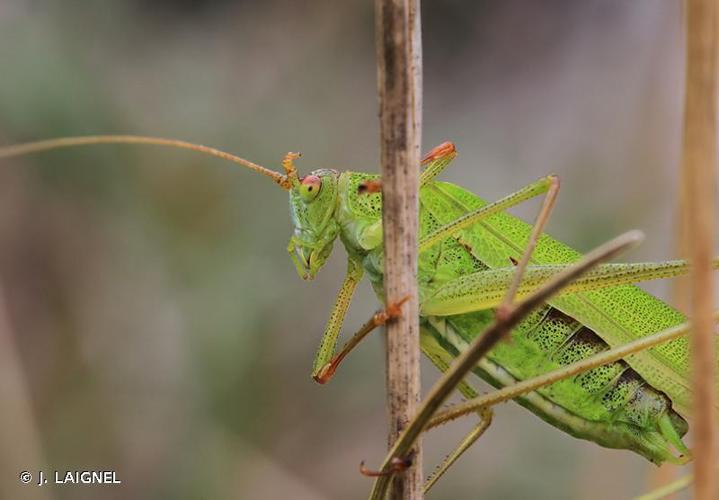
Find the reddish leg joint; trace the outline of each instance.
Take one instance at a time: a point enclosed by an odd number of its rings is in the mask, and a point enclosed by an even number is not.
[[[366,468],[363,460],[360,464],[359,470],[362,475],[368,477],[376,477],[387,476],[403,472],[409,468],[412,464],[412,460],[411,457],[403,458],[393,457],[387,470],[383,471],[371,470]]]
[[[433,148],[430,152],[429,151],[421,161],[422,165],[438,159],[442,157],[448,156],[456,154],[456,149],[454,143],[450,142],[445,142]]]
[[[392,320],[399,318],[401,315],[401,309],[402,305],[408,301],[411,297],[409,294],[398,301],[389,305],[383,310],[376,313],[373,317],[374,327],[383,325]]]
[[[514,306],[503,305],[499,305],[495,310],[495,317],[496,321],[505,321],[512,311]]]

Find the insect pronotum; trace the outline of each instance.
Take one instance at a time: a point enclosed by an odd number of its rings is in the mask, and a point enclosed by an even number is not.
[[[453,144],[446,143],[432,150],[424,159],[420,185],[420,231],[419,280],[422,350],[441,371],[491,322],[513,277],[514,267],[529,239],[531,226],[504,210],[546,192],[558,180],[553,176],[544,177],[492,204],[458,186],[434,179],[457,155]],[[347,252],[347,271],[318,350],[311,376],[320,383],[328,382],[344,357],[369,331],[401,312],[401,303],[389,305],[365,324],[344,349],[336,353],[337,338],[357,284],[366,275],[383,304],[382,206],[378,175],[321,168],[301,177],[293,165],[298,155],[289,152],[283,161],[284,175],[222,151],[181,141],[135,136],[92,136],[55,139],[0,148],[0,158],[64,147],[106,143],[153,144],[191,149],[232,161],[267,176],[288,193],[294,230],[287,249],[300,277],[312,280],[326,261],[338,237]],[[520,396],[515,400],[549,423],[579,438],[590,440],[607,447],[629,449],[657,464],[667,461],[682,464],[691,458],[681,438],[688,430],[686,418],[689,410],[688,349],[686,339],[678,338],[629,358],[609,363]],[[499,344],[475,366],[474,373],[497,387],[514,384],[685,322],[685,316],[632,283],[684,274],[689,266],[683,260],[654,263],[601,265],[523,320],[511,333],[512,342]],[[515,293],[522,298],[582,256],[576,250],[544,234],[539,239],[523,279]],[[461,385],[466,397],[474,393],[468,385]]]

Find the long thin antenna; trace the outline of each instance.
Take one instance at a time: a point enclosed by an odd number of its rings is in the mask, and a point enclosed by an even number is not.
[[[13,157],[61,148],[101,144],[144,144],[187,149],[223,159],[248,168],[271,178],[285,190],[290,190],[290,185],[286,176],[229,153],[210,147],[179,140],[144,136],[128,135],[96,135],[91,136],[65,137],[0,147],[0,158]]]

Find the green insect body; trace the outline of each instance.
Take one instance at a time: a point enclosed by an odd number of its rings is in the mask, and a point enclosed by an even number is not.
[[[673,410],[671,401],[654,386],[677,395],[673,406],[685,409],[688,405],[687,341],[683,337],[647,353],[650,362],[622,361],[603,366],[539,390],[519,401],[544,419],[575,436],[591,440],[608,447],[632,449],[655,462],[676,461],[666,444],[683,448],[677,441],[687,430],[686,422]],[[561,295],[521,323],[512,333],[512,343],[498,345],[477,368],[478,374],[494,385],[502,386],[542,374],[642,336],[674,326],[686,320],[681,314],[635,286],[620,286],[577,294]],[[504,267],[511,256],[518,259],[531,230],[529,225],[506,213],[500,213],[442,243],[450,252],[450,259],[462,263],[455,268],[462,274],[484,267]],[[489,325],[494,316],[489,310],[452,316],[426,318],[427,331],[454,354],[460,351]],[[430,223],[444,224],[485,203],[476,196],[454,185],[436,182],[421,192],[422,214],[429,212]],[[569,263],[578,259],[581,254],[545,235],[540,239],[532,259],[532,264]],[[673,379],[684,383],[682,390],[670,392],[667,373],[680,375]],[[431,281],[433,269],[420,269]],[[622,311],[624,314],[610,316],[602,311]],[[440,265],[453,267],[451,261]]]
[[[672,451],[687,452],[680,438],[687,432],[687,422],[675,411],[667,394],[674,398],[674,407],[687,408],[687,341],[681,339],[630,360],[602,366],[518,398],[519,402],[543,419],[574,436],[608,447],[631,449],[655,463],[684,461]],[[584,358],[636,338],[686,321],[681,314],[635,286],[616,286],[594,291],[561,295],[526,319],[512,333],[513,342],[498,345],[475,369],[475,373],[495,386],[506,386]],[[441,370],[491,323],[493,309],[447,314],[432,311],[438,292],[452,295],[451,284],[465,276],[485,270],[511,267],[511,260],[520,258],[532,227],[507,213],[498,213],[420,251],[418,272],[423,350]],[[290,203],[295,232],[289,247],[302,278],[313,278],[328,256],[335,238],[339,236],[351,260],[367,274],[380,301],[383,297],[383,260],[380,194],[358,194],[362,185],[378,178],[370,174],[321,170],[304,177],[290,192]],[[479,197],[453,184],[431,181],[420,190],[420,239],[485,204]],[[532,265],[572,263],[581,254],[543,234],[531,260]],[[306,184],[314,184],[314,193],[308,194]],[[604,311],[621,311],[618,317]]]
[[[433,180],[456,155],[453,144],[446,143],[434,149],[425,160],[420,182],[420,238],[418,274],[422,350],[442,372],[491,322],[515,272],[513,264],[523,253],[533,228],[503,210],[545,192],[556,179],[546,177],[498,201],[489,204],[459,186]],[[0,159],[64,147],[113,143],[158,145],[188,149],[229,160],[268,177],[288,192],[294,231],[287,248],[302,279],[312,279],[327,260],[338,236],[348,253],[348,270],[320,345],[313,372],[315,380],[325,383],[352,347],[377,324],[368,322],[337,355],[334,350],[342,323],[357,284],[366,273],[380,301],[384,303],[382,209],[380,198],[377,175],[322,169],[300,178],[292,162],[299,155],[288,153],[283,163],[284,175],[222,151],[182,141],[140,136],[90,136],[54,139],[0,148]],[[688,461],[688,451],[680,439],[687,431],[691,392],[688,380],[688,344],[683,337],[622,360],[607,364],[518,397],[517,401],[548,422],[570,434],[608,447],[630,449],[656,463]],[[511,342],[499,344],[477,364],[474,373],[497,387],[514,384],[685,322],[685,316],[632,284],[642,280],[677,276],[687,271],[687,263],[605,264],[574,281],[550,301],[523,320],[511,333]],[[516,295],[526,295],[560,269],[580,259],[580,253],[544,234],[539,239]],[[473,390],[463,382],[458,388],[467,397],[473,396]]]

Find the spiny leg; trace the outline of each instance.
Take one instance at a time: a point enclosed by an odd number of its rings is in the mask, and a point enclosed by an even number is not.
[[[481,437],[491,424],[492,418],[492,412],[488,408],[480,412],[480,421],[463,439],[460,443],[442,462],[430,475],[422,488],[426,494],[437,482],[444,474],[461,456],[465,452]]]
[[[480,421],[463,439],[457,447],[449,454],[442,461],[428,477],[423,486],[424,493],[427,493],[457,460],[481,437],[491,424],[493,413],[490,408],[479,411]],[[374,477],[389,476],[398,473],[404,472],[408,467],[412,465],[412,456],[401,459],[394,457],[391,462],[388,470],[384,471],[371,470],[365,467],[364,460],[360,464],[360,473],[365,476],[370,477]]]
[[[483,206],[466,214],[443,226],[421,239],[419,243],[419,250],[422,251],[468,227],[475,224],[488,217],[537,196],[545,193],[554,185],[558,185],[558,177],[552,175],[542,178],[523,188],[495,202]]]
[[[317,382],[323,384],[330,380],[339,365],[349,352],[353,349],[373,330],[400,316],[401,312],[401,306],[410,298],[408,296],[395,303],[389,304],[386,308],[375,313],[350,339],[333,357],[318,369],[316,361],[313,377]]]
[[[477,412],[480,420],[474,428],[465,436],[457,447],[449,454],[443,460],[428,477],[424,486],[424,492],[428,492],[444,474],[477,439],[479,439],[491,424],[493,413],[491,408],[484,407]],[[449,367],[451,359],[447,352],[439,345],[434,337],[422,327],[420,332],[423,352],[441,372],[445,372]],[[467,382],[463,381],[458,384],[457,388],[466,400],[471,400],[480,396]]]
[[[515,275],[514,267],[507,267],[480,271],[457,278],[445,284],[421,303],[421,314],[444,316],[494,308],[500,305],[507,289]],[[643,281],[681,276],[689,271],[688,263],[682,260],[654,263],[606,264],[600,265],[564,288],[562,294],[590,291],[608,287],[637,283]],[[526,297],[534,290],[572,265],[551,265],[528,266],[516,292],[518,298]],[[719,259],[715,259],[714,264],[715,269],[719,268]]]
[[[329,319],[325,328],[314,362],[312,376],[315,380],[323,382],[317,379],[323,369],[327,364],[334,354],[337,342],[338,336],[355,290],[364,273],[361,265],[351,258],[348,258],[348,265],[346,275],[340,290],[338,294]]]

